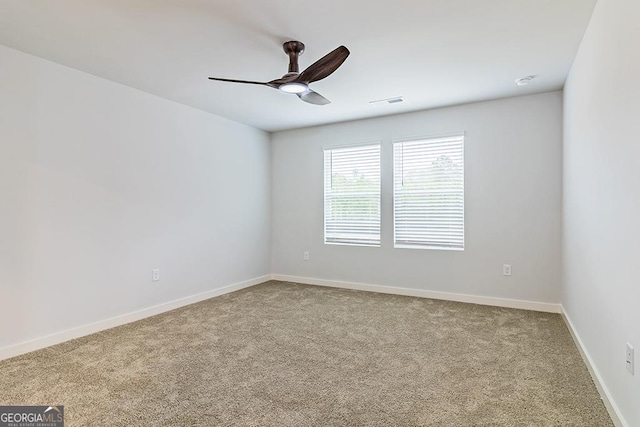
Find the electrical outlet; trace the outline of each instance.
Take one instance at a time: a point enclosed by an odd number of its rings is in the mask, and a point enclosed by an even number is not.
[[[309,261],[310,257],[309,251],[304,251],[303,256],[303,260],[305,261]]]
[[[160,270],[158,269],[152,269],[152,281],[159,281],[160,279]]]
[[[633,375],[634,375],[634,350],[633,346],[629,343],[627,343],[626,346],[626,367],[629,372]]]
[[[512,275],[512,271],[511,266],[510,264],[503,264],[503,275],[506,276],[510,276]]]

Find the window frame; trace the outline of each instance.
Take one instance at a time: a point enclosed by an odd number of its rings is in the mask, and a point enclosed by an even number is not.
[[[438,250],[446,251],[464,251],[466,246],[466,223],[465,219],[466,215],[465,203],[466,195],[465,150],[467,137],[464,131],[450,133],[404,138],[392,139],[392,197],[391,202],[392,206],[393,248],[396,249]],[[396,210],[396,180],[397,176],[396,171],[396,144],[416,142],[452,138],[457,137],[461,138],[462,148],[461,152],[462,168],[462,241],[461,247],[453,247],[434,245],[413,245],[409,244],[397,243]]]
[[[323,222],[323,244],[327,245],[342,246],[349,246],[375,248],[380,248],[382,244],[382,153],[382,142],[378,140],[369,142],[345,145],[335,145],[322,147],[323,157],[323,208],[322,212]],[[377,192],[378,200],[378,239],[377,243],[356,243],[333,241],[327,240],[327,187],[327,176],[332,180],[333,172],[333,167],[331,173],[327,174],[326,156],[327,152],[363,148],[378,147],[378,188]]]

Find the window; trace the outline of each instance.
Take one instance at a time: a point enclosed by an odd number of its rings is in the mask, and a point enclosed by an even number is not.
[[[380,246],[380,145],[375,145],[348,148],[330,149],[324,150],[324,169],[325,173],[324,182],[324,210],[325,244],[340,244],[374,246]]]
[[[399,142],[394,142],[394,235],[395,247],[405,248],[464,249],[464,176],[463,155],[464,135]]]

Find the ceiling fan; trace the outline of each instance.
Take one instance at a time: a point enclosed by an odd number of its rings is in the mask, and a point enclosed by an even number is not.
[[[321,95],[309,88],[310,83],[324,79],[335,71],[346,59],[350,53],[348,49],[344,46],[340,46],[311,65],[303,71],[299,72],[298,58],[304,51],[305,46],[302,42],[296,41],[288,41],[283,44],[283,48],[285,52],[289,57],[289,63],[288,72],[280,78],[267,82],[261,82],[210,77],[208,78],[211,80],[260,85],[268,86],[289,93],[295,94],[302,100],[309,103],[319,105],[325,105],[331,102]]]

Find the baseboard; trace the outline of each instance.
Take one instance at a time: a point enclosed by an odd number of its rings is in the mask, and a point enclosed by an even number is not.
[[[611,395],[603,381],[594,363],[569,317],[562,305],[561,307],[561,314],[580,353],[584,362],[587,367],[605,406],[613,422],[616,427],[628,427],[628,425],[621,414]]]
[[[252,279],[182,298],[143,309],[70,329],[5,347],[0,348],[0,360],[6,359],[84,336],[129,323],[208,299],[256,285],[270,280],[270,274]]]
[[[490,297],[453,293],[387,286],[349,282],[329,280],[311,278],[277,274],[272,274],[270,279],[274,280],[348,289],[390,294],[419,297],[468,303],[501,307],[522,309],[536,311],[555,313],[561,313],[561,305],[558,304]]]

